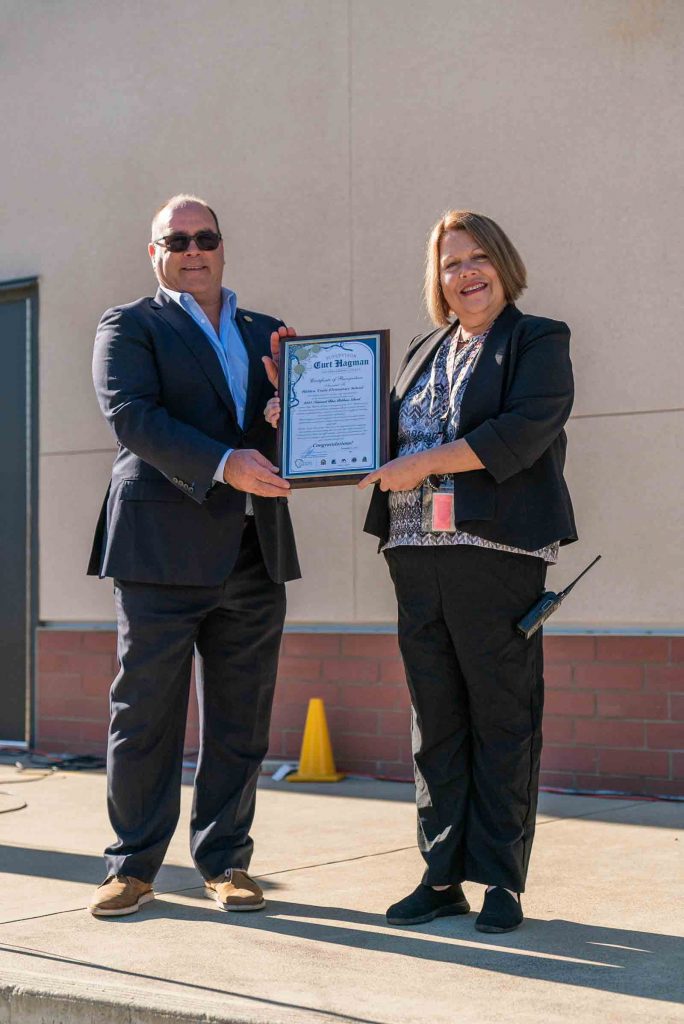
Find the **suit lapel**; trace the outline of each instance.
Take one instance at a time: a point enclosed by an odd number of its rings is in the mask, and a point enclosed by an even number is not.
[[[454,326],[450,324],[441,330],[431,332],[410,356],[404,368],[400,372],[394,386],[394,397],[401,400],[410,386],[428,361],[437,350],[439,346]]]
[[[152,307],[155,311],[178,335],[197,360],[211,383],[237,423],[237,414],[235,404],[218,358],[209,340],[190,315],[160,289],[156,295]]]
[[[516,307],[509,304],[504,309],[493,325],[481,349],[476,363],[473,369],[462,399],[459,427],[459,437],[467,432],[473,423],[480,423],[499,409],[503,390],[503,380],[513,328],[522,315]]]
[[[499,408],[503,384],[503,375],[514,326],[522,315],[514,305],[508,304],[493,325],[480,352],[463,397],[460,417],[459,436],[463,435],[473,423],[481,422]],[[396,447],[400,406],[405,394],[451,330],[457,326],[457,321],[445,328],[428,334],[407,359],[405,366],[400,370],[391,396],[390,417],[390,435]],[[396,453],[396,449],[392,453],[393,458]]]
[[[415,350],[407,352],[403,365],[399,370],[390,397],[390,457],[395,458],[398,433],[399,415],[402,400],[408,390],[428,361],[437,350],[444,339],[452,328],[452,324],[447,327],[429,332],[416,346]]]
[[[253,319],[241,309],[236,310],[236,323],[248,354],[249,362],[248,385],[245,408],[244,429],[248,429],[257,411],[258,402],[267,379],[265,369],[261,360],[263,355],[268,354],[268,350],[263,346],[263,333],[255,330]]]

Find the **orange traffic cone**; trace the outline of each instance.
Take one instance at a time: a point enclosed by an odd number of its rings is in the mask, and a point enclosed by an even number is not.
[[[344,778],[344,774],[336,772],[328,729],[323,700],[319,698],[311,698],[309,702],[299,762],[299,771],[286,777],[288,782],[337,782]]]

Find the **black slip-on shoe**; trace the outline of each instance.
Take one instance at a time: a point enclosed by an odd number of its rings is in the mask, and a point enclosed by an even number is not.
[[[467,914],[471,909],[460,884],[451,885],[447,890],[437,890],[421,883],[411,894],[389,907],[386,913],[387,923],[393,925],[411,925],[427,922],[439,917]]]
[[[475,928],[479,931],[487,933],[500,933],[512,931],[519,927],[523,920],[523,913],[519,894],[516,900],[504,887],[496,887],[485,894],[483,907],[475,922]]]

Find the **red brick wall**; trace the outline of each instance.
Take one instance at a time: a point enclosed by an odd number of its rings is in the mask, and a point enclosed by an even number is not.
[[[90,753],[101,754],[106,750],[108,719],[108,696],[112,681],[118,670],[115,633],[110,631],[63,630],[39,629],[37,633],[37,658],[35,715],[36,731],[36,748],[41,751],[59,753]],[[186,731],[186,749],[190,755],[199,744],[197,706],[193,690]]]
[[[684,637],[553,636],[545,638],[546,678],[545,739],[541,782],[546,786],[665,795],[684,795]],[[376,634],[331,634],[289,633],[284,636],[272,726],[271,757],[294,759],[298,756],[309,697],[324,698],[337,766],[351,772],[402,778],[410,778],[409,705],[396,636]],[[105,745],[108,689],[116,671],[115,640],[111,632],[38,630],[37,748],[57,752],[101,752]],[[197,711],[192,701],[185,744],[190,752],[198,747]]]

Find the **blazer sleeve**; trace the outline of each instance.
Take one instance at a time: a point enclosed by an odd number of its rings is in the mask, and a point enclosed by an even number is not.
[[[112,308],[103,315],[96,334],[93,358],[93,378],[99,405],[117,440],[141,459],[158,470],[187,495],[201,505],[213,484],[213,475],[226,450],[226,445],[207,436],[197,429],[171,416],[161,403],[161,387],[151,337],[137,317],[128,309]],[[182,486],[189,483],[192,490]]]
[[[574,395],[572,368],[569,353],[570,330],[565,323],[539,319],[533,327],[519,336],[516,351],[511,353],[514,360],[510,384],[504,397],[501,413],[484,421],[463,437],[498,484],[534,464],[560,433],[570,414]]]

